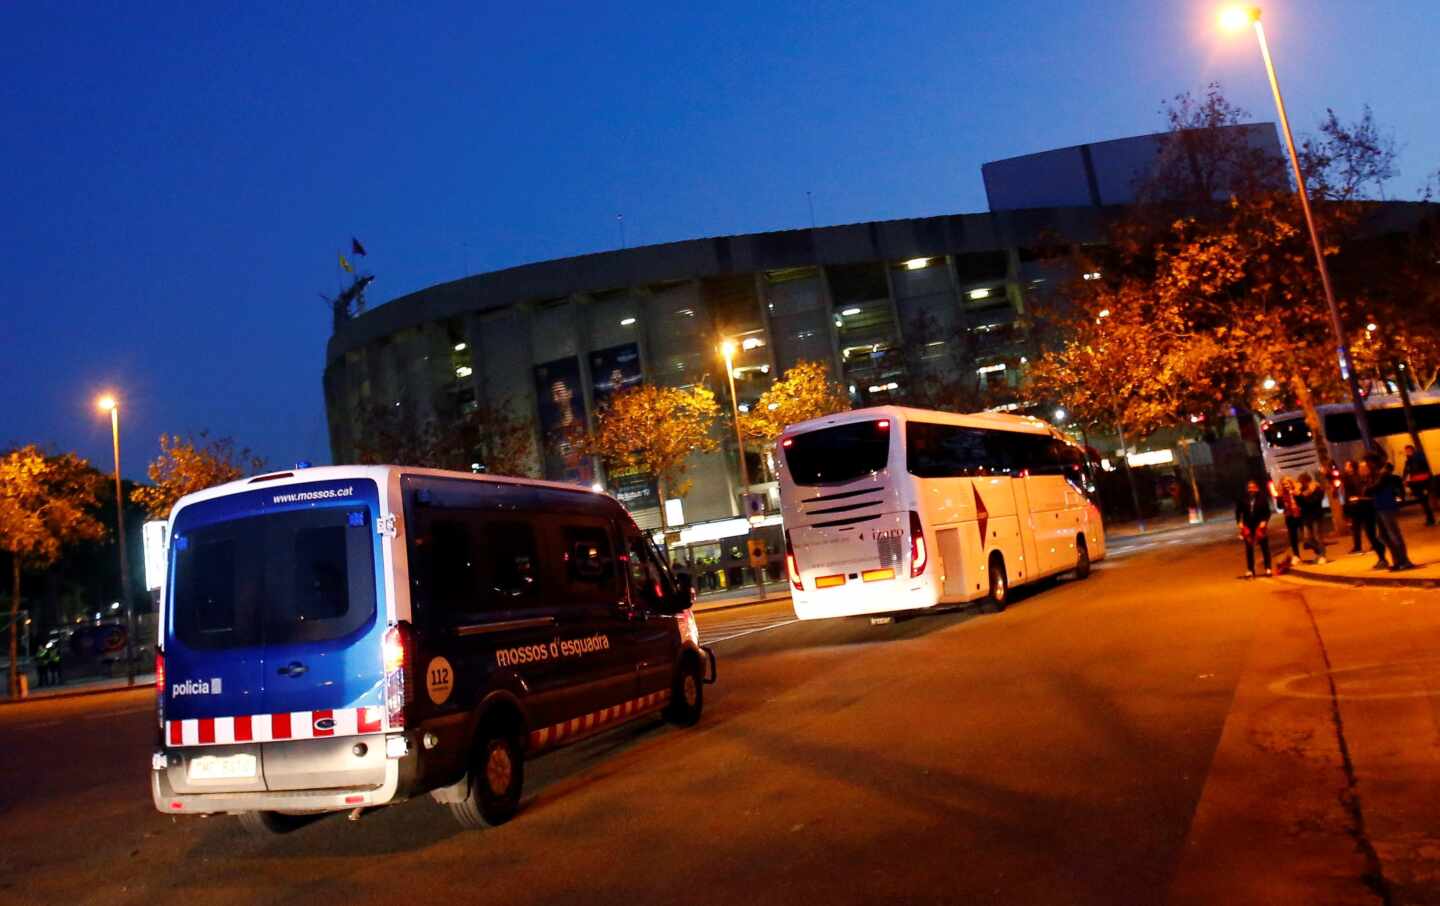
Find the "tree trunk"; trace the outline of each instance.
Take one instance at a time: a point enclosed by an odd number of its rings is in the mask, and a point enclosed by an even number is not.
[[[1337,535],[1343,535],[1347,528],[1343,508],[1344,500],[1342,488],[1337,487],[1331,479],[1333,464],[1323,430],[1323,426],[1312,395],[1309,388],[1299,376],[1292,378],[1291,382],[1307,424],[1312,433],[1312,440],[1317,452],[1317,456],[1321,469],[1321,479],[1328,489],[1331,506],[1333,525]]]
[[[13,588],[10,613],[9,663],[8,690],[12,700],[19,697],[17,653],[18,633],[18,618],[20,607],[21,585],[21,562],[18,554],[12,554]]]
[[[1145,526],[1136,484],[1130,459],[1125,431],[1123,425],[1117,421],[1117,427],[1124,457],[1126,473],[1137,522],[1138,531],[1142,534],[1145,530]]]

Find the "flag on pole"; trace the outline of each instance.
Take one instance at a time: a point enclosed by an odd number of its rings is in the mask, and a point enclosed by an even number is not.
[[[339,254],[339,263],[343,270],[350,273],[354,272],[352,265],[350,263],[343,254]]]
[[[367,252],[365,248],[358,239],[352,236],[352,254],[362,256],[366,256]]]

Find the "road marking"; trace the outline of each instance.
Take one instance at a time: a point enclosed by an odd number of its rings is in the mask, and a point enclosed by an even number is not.
[[[769,625],[744,630],[740,632],[714,639],[705,639],[702,635],[702,640],[708,644],[716,644],[775,629],[795,623],[800,621],[797,619],[791,619],[786,621]]]

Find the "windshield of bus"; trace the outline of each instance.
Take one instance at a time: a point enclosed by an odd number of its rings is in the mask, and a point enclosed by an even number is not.
[[[172,540],[173,560],[171,607],[175,637],[191,649],[222,649],[269,644],[325,641],[345,636],[372,623],[376,609],[373,550],[375,533],[365,506],[293,510],[237,518],[186,529],[182,513]]]
[[[816,485],[845,483],[885,469],[889,459],[890,438],[889,421],[884,419],[845,424],[794,435],[784,442],[785,459],[792,479],[796,485]]]
[[[1271,447],[1285,448],[1298,446],[1312,442],[1312,434],[1305,422],[1303,415],[1291,418],[1267,422],[1264,428],[1265,439]]]

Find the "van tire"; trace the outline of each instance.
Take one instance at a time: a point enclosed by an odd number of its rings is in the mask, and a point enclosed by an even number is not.
[[[252,836],[266,838],[291,832],[305,823],[304,816],[288,815],[273,811],[250,811],[240,813],[238,817],[242,828]]]
[[[481,729],[471,756],[468,792],[462,800],[448,804],[451,813],[463,828],[472,830],[504,824],[518,811],[524,781],[524,751],[520,739],[497,723]]]
[[[1009,591],[1008,576],[1005,567],[1003,557],[998,553],[992,553],[989,562],[989,590],[986,601],[991,612],[998,613],[1004,610],[1008,602]]]
[[[685,657],[676,673],[672,686],[670,701],[664,711],[664,717],[671,724],[682,727],[691,727],[699,722],[703,710],[704,696],[704,684],[698,657]]]
[[[1078,537],[1076,542],[1077,560],[1074,572],[1076,580],[1083,580],[1089,577],[1091,570],[1091,562],[1086,541],[1083,535]]]

